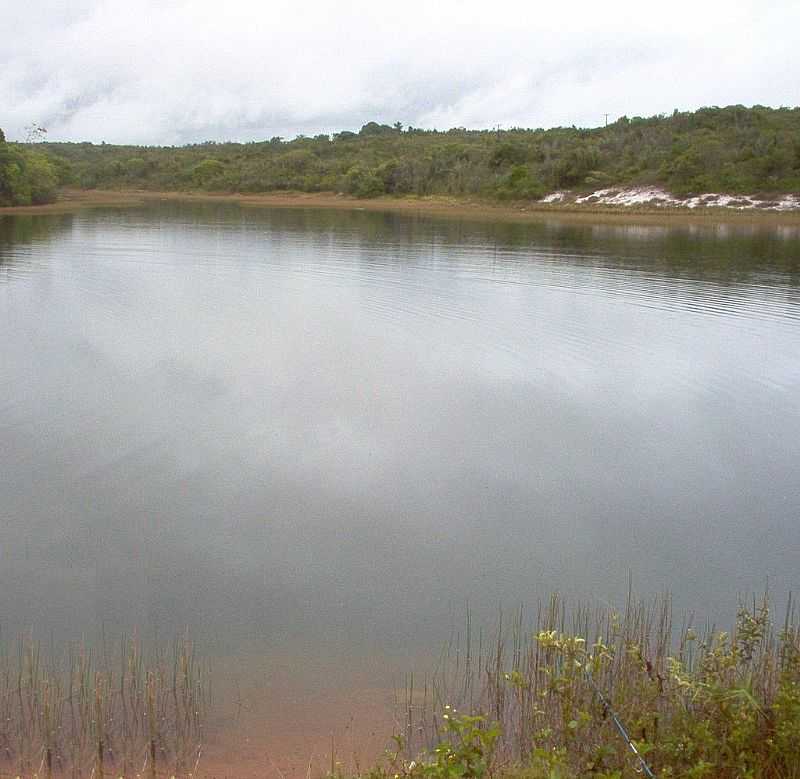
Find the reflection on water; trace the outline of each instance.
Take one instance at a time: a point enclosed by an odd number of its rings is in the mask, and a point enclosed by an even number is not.
[[[738,590],[797,588],[800,428],[800,237],[796,230],[749,225],[682,227],[563,224],[486,224],[354,211],[273,210],[167,203],[134,209],[0,219],[0,308],[5,336],[0,346],[0,615],[6,635],[27,627],[64,636],[129,627],[171,633],[188,624],[222,657],[259,656],[257,676],[291,679],[300,666],[307,686],[348,684],[357,670],[366,686],[437,646],[466,600],[477,614],[560,590],[578,597],[620,600],[630,572],[643,593],[672,588],[678,604],[727,618]]]
[[[74,217],[69,213],[59,215],[36,215],[0,216],[0,284],[10,279],[15,273],[29,271],[36,262],[34,245],[40,242],[45,242],[70,229]]]

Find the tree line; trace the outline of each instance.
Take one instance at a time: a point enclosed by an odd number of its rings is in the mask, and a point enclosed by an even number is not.
[[[441,195],[530,200],[556,190],[587,192],[611,186],[659,185],[679,196],[715,191],[736,194],[771,194],[800,193],[800,108],[747,107],[738,105],[647,117],[623,117],[604,127],[590,129],[571,127],[544,129],[469,130],[462,128],[438,131],[369,122],[356,132],[240,143],[207,142],[179,147],[153,147],[82,143],[3,144],[0,148],[0,197],[39,202],[50,195],[53,182],[87,188],[132,188],[157,190],[255,193],[277,191],[337,191],[364,198],[385,195]]]

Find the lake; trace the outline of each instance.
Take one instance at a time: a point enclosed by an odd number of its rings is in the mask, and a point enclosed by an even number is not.
[[[345,709],[380,742],[391,718],[380,712],[394,680],[435,653],[468,607],[478,620],[559,591],[572,598],[619,605],[631,581],[642,596],[670,589],[677,607],[725,623],[735,613],[737,596],[769,588],[780,597],[800,584],[800,228],[747,223],[650,225],[542,221],[508,224],[354,210],[262,209],[225,204],[169,202],[58,215],[0,217],[0,619],[5,638],[29,630],[50,641],[131,631],[170,637],[188,627],[219,665],[226,711],[251,712],[251,744],[268,729],[285,765],[306,763]]]

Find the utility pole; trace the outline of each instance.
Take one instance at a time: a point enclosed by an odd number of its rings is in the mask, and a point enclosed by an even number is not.
[[[607,128],[608,122],[608,120],[609,114],[607,113],[604,114],[605,120],[605,125]]]

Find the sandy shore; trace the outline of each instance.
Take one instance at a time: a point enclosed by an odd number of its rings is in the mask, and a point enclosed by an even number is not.
[[[740,211],[719,208],[695,209],[622,206],[571,205],[533,203],[497,204],[485,201],[440,196],[360,199],[336,193],[303,193],[225,194],[185,192],[162,192],[135,190],[82,190],[66,189],[55,203],[37,206],[0,207],[0,214],[32,214],[65,213],[85,208],[134,206],[153,201],[173,200],[191,202],[229,202],[251,207],[316,208],[415,213],[490,221],[527,222],[556,219],[560,221],[653,224],[737,224],[800,225],[800,212]]]

